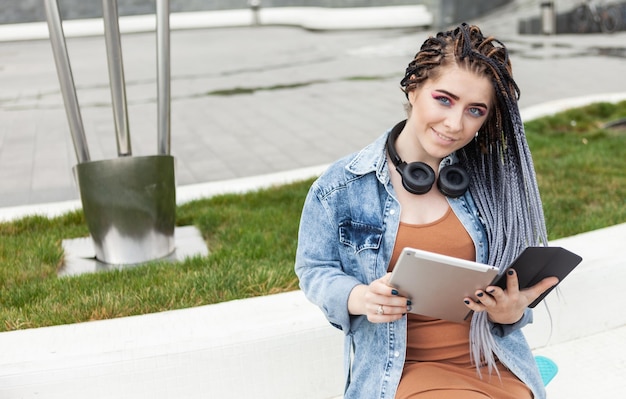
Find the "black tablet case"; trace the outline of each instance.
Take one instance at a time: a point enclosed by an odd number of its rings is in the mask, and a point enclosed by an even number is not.
[[[509,267],[516,271],[518,278],[520,289],[526,288],[534,285],[546,277],[554,276],[559,279],[559,283],[582,261],[582,257],[563,248],[554,246],[555,247],[529,247],[524,250]],[[506,288],[506,278],[507,274],[505,270],[496,280],[492,285],[498,286],[502,288]],[[528,306],[533,308],[545,298],[556,286],[547,290]]]

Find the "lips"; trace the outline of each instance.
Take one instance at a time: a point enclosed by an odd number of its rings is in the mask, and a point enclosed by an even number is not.
[[[446,136],[439,132],[434,129],[433,128],[433,133],[439,138],[444,141],[448,142],[452,142],[456,141],[456,139]]]

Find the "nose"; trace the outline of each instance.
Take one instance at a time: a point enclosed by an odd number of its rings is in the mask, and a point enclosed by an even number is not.
[[[463,112],[456,112],[455,110],[451,110],[447,115],[444,122],[444,126],[451,132],[457,132],[462,130],[463,124]]]

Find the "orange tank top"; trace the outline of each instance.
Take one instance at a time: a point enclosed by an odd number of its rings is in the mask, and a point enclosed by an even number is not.
[[[469,321],[462,323],[455,323],[447,321],[409,313],[408,318],[407,343],[407,363],[422,361],[441,361],[462,366],[471,367],[469,352]],[[391,271],[402,249],[407,246],[468,260],[475,260],[475,249],[472,239],[453,211],[449,207],[447,213],[435,222],[419,225],[406,224],[401,222],[397,236],[389,271]]]

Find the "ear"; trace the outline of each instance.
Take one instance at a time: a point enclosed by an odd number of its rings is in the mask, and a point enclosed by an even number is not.
[[[416,99],[417,95],[417,90],[413,89],[407,93],[407,97],[411,105],[413,105]]]

